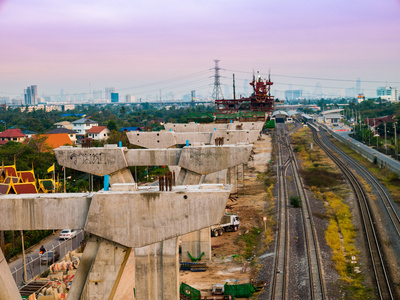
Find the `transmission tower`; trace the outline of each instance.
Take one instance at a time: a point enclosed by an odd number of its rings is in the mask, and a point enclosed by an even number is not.
[[[213,90],[212,97],[214,100],[219,100],[223,98],[220,82],[220,77],[219,72],[220,68],[219,68],[218,64],[220,60],[214,60],[215,64],[214,71],[215,69],[214,80],[214,86]]]

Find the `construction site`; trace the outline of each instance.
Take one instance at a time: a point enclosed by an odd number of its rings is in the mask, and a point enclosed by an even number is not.
[[[39,197],[33,193],[21,194],[17,192],[1,196],[1,209],[7,213],[0,223],[0,230],[37,230],[66,228],[83,229],[87,236],[83,253],[70,252],[62,261],[50,265],[48,276],[33,281],[47,282],[30,295],[32,299],[128,299],[184,299],[197,291],[204,297],[220,295],[221,299],[229,299],[229,285],[241,286],[250,294],[262,289],[266,282],[256,282],[254,257],[249,257],[249,251],[243,251],[244,238],[256,228],[262,228],[267,191],[259,175],[265,173],[270,156],[271,147],[268,135],[262,134],[265,122],[234,122],[229,123],[201,124],[165,124],[165,130],[158,132],[127,132],[130,143],[143,149],[129,149],[115,145],[106,145],[102,148],[74,148],[70,146],[63,146],[54,150],[59,166],[105,177],[103,191],[91,193],[55,193],[53,182],[51,193],[44,193]],[[135,166],[169,166],[169,172],[152,184],[141,186],[136,183],[129,168]],[[21,295],[4,260],[1,265],[2,299],[18,299]],[[29,181],[14,172],[12,166],[3,166],[2,171],[2,184],[9,189]],[[65,211],[62,218],[55,217],[50,211]]]

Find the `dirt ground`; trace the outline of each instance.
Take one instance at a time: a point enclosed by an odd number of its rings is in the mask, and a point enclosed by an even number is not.
[[[242,246],[237,242],[237,238],[254,226],[262,226],[262,219],[265,206],[265,201],[266,193],[264,183],[257,179],[257,174],[267,170],[267,164],[271,159],[272,144],[270,135],[262,135],[262,138],[254,144],[252,157],[255,159],[250,161],[244,172],[244,189],[243,186],[243,173],[238,174],[238,194],[236,200],[227,202],[234,207],[228,212],[237,213],[240,219],[240,226],[238,232],[225,232],[222,236],[212,237],[212,260],[207,263],[207,272],[199,272],[181,271],[180,282],[183,282],[201,291],[203,295],[211,295],[211,289],[213,284],[223,284],[226,282],[248,283],[255,275],[248,262],[235,256],[241,254]],[[240,172],[242,167],[238,167]]]

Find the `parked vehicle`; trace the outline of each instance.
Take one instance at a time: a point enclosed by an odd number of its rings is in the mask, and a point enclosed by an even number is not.
[[[59,236],[60,241],[62,238],[62,240],[69,239],[73,237],[77,234],[77,230],[71,229],[66,229],[62,230]]]
[[[224,214],[219,224],[217,225],[211,226],[211,235],[212,237],[216,237],[223,234],[224,231],[237,231],[239,227],[239,217],[235,214]]]
[[[55,262],[60,258],[60,254],[56,251],[48,251],[46,252],[40,256],[40,263],[43,264],[49,265]]]

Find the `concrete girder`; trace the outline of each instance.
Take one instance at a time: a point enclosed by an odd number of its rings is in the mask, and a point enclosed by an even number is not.
[[[131,149],[111,147],[101,148],[84,148],[80,149],[66,146],[54,149],[57,160],[59,164],[69,168],[101,176],[108,175],[123,169],[129,166],[155,166],[164,165],[173,166],[177,165],[193,172],[204,175],[232,167],[247,162],[251,152],[252,144],[247,145],[203,146],[197,146],[185,147],[181,149]],[[116,159],[111,160],[114,152]]]
[[[140,149],[138,150],[128,150],[126,153],[126,158],[130,166],[144,166],[179,165],[180,157],[183,149]]]
[[[66,228],[71,228],[76,229],[84,227],[92,198],[92,195],[87,193],[57,193],[53,194],[34,194],[12,195],[0,195],[0,210],[2,213],[0,220],[0,230],[44,230]]]
[[[205,175],[229,168],[240,164],[247,163],[253,144],[248,145],[238,145],[232,146],[228,145],[224,146],[214,146],[192,147],[184,147],[179,161],[179,166],[193,172]]]
[[[214,130],[210,132],[175,132],[171,131],[149,132],[127,132],[127,136],[131,144],[150,149],[164,149],[179,145],[186,144],[186,140],[191,145],[209,145],[214,144],[216,138],[224,138],[224,145],[245,144],[250,144],[255,143],[259,135],[259,130]]]
[[[186,124],[172,123],[168,123],[164,124],[164,129],[178,132],[209,132],[216,129],[217,130],[221,129],[232,130],[257,130],[260,132],[263,128],[265,122],[261,121],[255,122],[236,122],[221,124],[200,124],[192,122]]]

